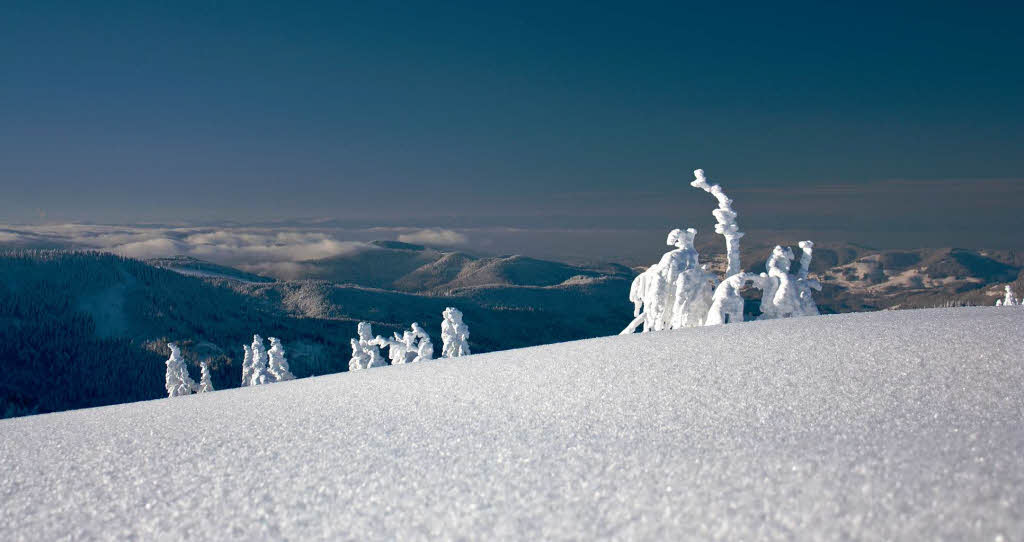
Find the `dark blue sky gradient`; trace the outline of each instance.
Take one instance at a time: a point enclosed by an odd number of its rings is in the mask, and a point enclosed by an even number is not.
[[[713,180],[738,189],[771,187],[761,204],[813,186],[871,186],[888,179],[918,181],[925,188],[908,202],[909,213],[965,192],[943,193],[949,181],[999,180],[1001,197],[980,196],[966,227],[985,216],[1005,227],[1019,227],[1024,165],[1024,12],[1011,4],[964,3],[954,6],[699,3],[509,3],[499,8],[489,2],[446,3],[72,2],[6,4],[0,22],[0,214],[9,222],[45,219],[107,222],[157,220],[255,220],[312,217],[356,219],[453,216],[617,215],[626,223],[651,193],[702,199],[685,186],[694,167],[704,167]],[[403,196],[395,202],[383,201],[384,193]],[[543,203],[552,195],[566,207]]]

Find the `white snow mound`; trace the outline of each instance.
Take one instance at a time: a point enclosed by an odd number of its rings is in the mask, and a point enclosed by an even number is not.
[[[0,540],[106,539],[188,540],[597,539],[931,539],[1011,540],[1024,533],[1024,372],[1016,338],[1024,337],[1024,313],[987,307],[842,315],[768,321],[580,341],[145,402],[0,421]]]

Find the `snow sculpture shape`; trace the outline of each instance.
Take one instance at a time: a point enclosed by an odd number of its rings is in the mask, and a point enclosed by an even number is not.
[[[1005,285],[1005,295],[1004,299],[997,301],[996,306],[1014,306],[1022,304],[1016,297],[1011,285]]]
[[[249,385],[254,386],[268,383],[270,380],[267,370],[268,356],[262,339],[257,333],[254,337],[251,347],[253,359],[251,369],[251,376]]]
[[[644,332],[702,325],[711,301],[713,275],[707,272],[706,268],[699,265],[699,255],[692,244],[697,230],[690,228],[686,230],[675,229],[669,232],[666,243],[678,248],[663,255],[659,263],[652,266],[635,278],[630,288],[630,299],[634,304],[634,319],[621,334],[633,333],[642,323]]]
[[[703,169],[694,170],[695,179],[690,184],[711,194],[716,198],[719,204],[718,208],[712,212],[718,222],[715,227],[715,231],[725,237],[728,257],[728,268],[726,272],[726,278],[741,272],[740,253],[740,245],[739,240],[745,235],[740,230],[736,222],[737,214],[731,207],[732,200],[727,197],[719,184],[711,185],[707,182]]]
[[[190,377],[178,346],[173,343],[169,343],[168,346],[171,352],[170,357],[166,360],[165,387],[169,398],[193,393],[197,388],[196,384]]]
[[[268,369],[269,376],[273,382],[277,382],[294,379],[296,377],[290,372],[283,345],[280,340],[274,337],[269,338],[271,347],[268,353],[269,360]]]
[[[211,376],[209,368],[209,362],[204,361],[201,365],[201,380],[199,386],[198,392],[202,393],[215,391],[211,380]]]
[[[357,370],[383,366],[388,365],[379,349],[380,343],[373,337],[371,325],[366,322],[360,322],[357,327],[358,338],[351,340],[353,354],[349,364],[349,370]]]
[[[449,307],[443,311],[443,321],[441,325],[441,333],[443,345],[442,350],[442,357],[449,358],[470,355],[470,349],[468,343],[468,338],[470,334],[468,326],[463,322],[463,314],[457,308]]]
[[[244,358],[242,364],[242,375],[241,386],[249,386],[252,376],[252,371],[253,357],[251,347],[248,345],[243,345],[244,353]]]

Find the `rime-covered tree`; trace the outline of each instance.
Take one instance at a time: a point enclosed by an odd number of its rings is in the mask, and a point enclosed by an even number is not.
[[[1011,285],[1005,285],[1005,297],[1001,300],[1002,304],[997,301],[997,306],[1016,306],[1022,303],[1016,297]]]
[[[189,375],[184,360],[182,359],[179,347],[173,343],[169,343],[168,346],[171,352],[170,356],[166,361],[165,388],[168,393],[168,397],[173,397],[190,394],[196,391],[197,387],[195,383]]]
[[[257,385],[265,384],[271,381],[267,371],[268,356],[262,339],[257,333],[254,337],[251,348],[253,359],[251,369],[250,385],[254,386]]]
[[[283,345],[280,340],[274,337],[269,338],[271,347],[268,353],[269,360],[267,372],[269,377],[273,382],[277,382],[294,379],[296,377],[290,372]]]
[[[743,301],[740,291],[748,282],[764,290],[762,304],[763,319],[818,314],[811,290],[820,290],[820,282],[807,277],[813,245],[810,241],[801,242],[801,270],[797,276],[789,275],[789,268],[794,257],[790,250],[777,247],[769,261],[768,272],[758,275],[743,273],[740,258],[740,240],[744,234],[739,230],[736,211],[720,185],[708,183],[703,170],[694,170],[694,180],[691,185],[712,194],[719,203],[713,214],[716,219],[715,231],[726,239],[727,269],[721,282],[699,262],[697,252],[693,247],[694,229],[674,230],[669,234],[668,244],[677,246],[677,250],[666,253],[658,263],[636,277],[631,286],[630,299],[634,304],[634,320],[623,330],[623,334],[633,333],[642,324],[644,332],[695,326],[724,324],[743,321]]]
[[[442,349],[442,356],[448,358],[470,355],[470,351],[468,340],[470,334],[468,326],[464,323],[462,312],[457,309],[452,307],[448,307],[443,312],[443,320],[441,325]]]
[[[428,335],[418,323],[413,323],[410,330],[405,330],[401,336],[396,331],[391,339],[378,336],[371,342],[378,347],[388,347],[388,357],[392,365],[397,365],[429,360],[433,358],[433,347]]]
[[[209,362],[205,361],[201,363],[201,378],[198,392],[202,393],[215,391],[211,380],[211,376],[209,368]]]
[[[371,323],[366,322],[360,322],[357,327],[358,338],[351,340],[351,344],[353,353],[349,363],[349,370],[357,370],[378,367],[388,365],[380,351],[380,342],[383,338],[373,338]]]
[[[417,341],[415,347],[416,357],[411,361],[415,362],[428,361],[433,359],[433,355],[434,349],[430,337],[422,327],[417,323],[413,323],[411,329]]]
[[[622,333],[633,333],[642,323],[644,332],[701,325],[711,302],[713,276],[699,264],[699,255],[692,244],[697,230],[690,228],[686,230],[676,229],[669,232],[665,243],[678,248],[663,255],[660,261],[636,277],[631,285],[630,299],[634,304],[634,320]]]
[[[253,357],[251,347],[248,345],[243,345],[244,352],[244,356],[242,364],[242,371],[241,386],[249,386],[252,378],[252,371]]]

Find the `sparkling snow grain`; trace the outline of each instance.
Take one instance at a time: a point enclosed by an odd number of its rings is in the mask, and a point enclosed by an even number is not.
[[[986,308],[873,313],[759,322],[598,339],[400,366],[154,401],[0,421],[0,540],[100,539],[189,540],[428,539],[907,539],[1012,539],[1024,532],[1024,377],[1020,351],[1024,311]]]

